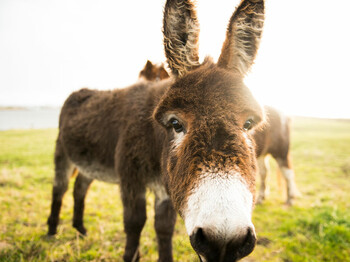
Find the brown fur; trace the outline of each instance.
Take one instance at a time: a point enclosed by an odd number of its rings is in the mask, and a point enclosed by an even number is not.
[[[259,0],[244,1],[242,0],[240,5],[237,9],[235,13],[231,18],[227,32],[226,39],[223,45],[221,54],[218,61],[218,65],[223,66],[240,74],[245,75],[249,69],[248,65],[253,63],[260,43],[264,19],[264,2]]]
[[[181,212],[180,207],[187,194],[193,186],[195,173],[199,171],[198,163],[210,169],[213,164],[218,168],[234,163],[238,164],[248,183],[254,184],[254,179],[251,175],[255,168],[255,159],[249,155],[249,151],[240,132],[240,128],[248,117],[253,115],[258,123],[262,117],[261,109],[252,98],[249,90],[245,88],[242,82],[226,71],[217,67],[213,64],[207,64],[190,74],[186,79],[178,81],[159,104],[155,112],[155,117],[159,122],[163,122],[165,112],[170,111],[182,116],[181,120],[188,129],[188,144],[184,143],[182,150],[175,155],[165,157],[177,159],[171,163],[175,166],[165,167],[172,174],[174,168],[181,179],[172,175],[166,184],[173,189],[171,196],[176,208]],[[172,140],[171,132],[168,139]],[[190,166],[191,170],[185,170]],[[250,190],[254,191],[253,185]]]
[[[160,65],[156,65],[152,64],[152,62],[148,60],[146,64],[142,70],[140,71],[139,76],[140,79],[144,79],[150,81],[158,81],[166,79],[170,77],[168,73],[162,64]]]
[[[254,129],[253,134],[254,141],[255,141],[257,157],[262,159],[261,163],[264,165],[260,167],[260,176],[262,181],[260,187],[262,192],[259,196],[257,202],[261,204],[265,196],[266,187],[265,182],[268,169],[268,165],[265,164],[264,158],[270,155],[275,159],[279,166],[282,174],[283,174],[282,168],[292,169],[291,157],[289,148],[290,142],[290,119],[271,107],[267,106],[265,108],[265,112],[267,116],[266,122],[259,128]],[[144,69],[140,72],[140,76],[150,81],[156,81],[162,73],[166,71],[163,65],[158,66],[153,64],[148,60]],[[288,184],[290,182],[286,177],[287,195],[287,204],[292,204],[293,198],[301,194],[297,191],[297,195],[293,195]],[[167,74],[160,79],[165,79],[171,77]]]
[[[253,136],[256,143],[256,152],[258,157],[263,156],[270,154],[275,158],[282,158],[286,159],[289,152],[290,134],[290,119],[280,113],[275,109],[271,107],[265,106],[266,119],[266,123],[261,129],[253,131]],[[291,167],[290,164],[286,162],[286,166]],[[281,119],[285,117],[285,120]]]
[[[261,203],[265,197],[265,182],[268,169],[268,165],[264,159],[267,155],[271,155],[277,162],[281,172],[285,176],[287,188],[287,204],[291,205],[294,198],[300,195],[299,191],[298,191],[293,177],[290,181],[283,171],[287,169],[291,170],[293,169],[291,161],[290,148],[290,119],[271,107],[266,106],[265,111],[267,118],[265,125],[260,129],[253,130],[253,135],[256,145],[256,152],[258,159],[259,157],[261,183],[260,193],[257,202]]]
[[[164,43],[168,64],[175,77],[158,82],[142,81],[125,89],[109,91],[101,91],[85,89],[75,92],[67,99],[61,111],[58,136],[55,155],[55,179],[49,224],[49,234],[55,234],[63,195],[67,189],[69,176],[75,167],[79,172],[76,180],[74,194],[75,201],[73,225],[82,233],[86,233],[82,220],[84,205],[83,197],[93,179],[120,184],[121,193],[124,210],[124,227],[126,235],[126,243],[124,257],[124,261],[136,261],[139,257],[138,250],[140,235],[146,219],[145,190],[149,187],[156,193],[155,216],[155,226],[159,251],[159,261],[172,261],[171,241],[176,217],[175,209],[181,216],[188,197],[197,185],[202,170],[207,169],[213,172],[221,172],[229,176],[231,170],[239,170],[242,180],[254,195],[255,190],[256,162],[254,148],[248,143],[244,133],[250,138],[244,127],[249,118],[257,125],[263,118],[263,112],[243,82],[243,75],[224,63],[215,64],[208,59],[201,65],[198,60],[198,47],[197,43],[199,30],[193,4],[189,1],[167,0],[164,13]],[[249,254],[253,250],[255,243],[255,234],[250,228],[242,238],[230,239],[224,249],[218,248],[216,240],[203,236],[200,240],[205,242],[205,247],[199,243],[190,242],[198,254],[207,261],[234,261]],[[244,0],[230,21],[229,31],[239,23],[241,30],[251,32],[251,24],[235,18],[247,15],[254,17],[257,12],[259,17],[263,16],[263,0],[256,6],[256,1]],[[249,69],[254,60],[241,59],[237,58],[240,68]],[[238,47],[226,40],[225,45],[233,45],[229,48],[224,48],[221,56],[232,55],[231,51]],[[257,50],[243,45],[238,48],[250,48],[236,52],[250,53],[254,57]],[[184,138],[177,146],[174,140],[181,133]],[[174,117],[182,128],[179,132],[175,131]],[[249,41],[259,41],[252,37]]]
[[[167,1],[164,12],[163,28],[164,40],[164,48],[166,55],[168,64],[171,69],[174,76],[182,76],[188,72],[196,68],[200,65],[199,61],[199,47],[198,43],[199,37],[199,24],[194,6],[194,4],[190,1]]]

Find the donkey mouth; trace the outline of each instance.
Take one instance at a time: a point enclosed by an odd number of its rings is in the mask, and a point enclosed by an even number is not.
[[[248,227],[247,233],[241,237],[226,241],[214,238],[206,233],[203,229],[199,228],[190,236],[190,241],[192,246],[196,252],[201,262],[232,262],[237,261],[242,258],[249,255],[253,251],[255,247],[256,241],[255,231]]]

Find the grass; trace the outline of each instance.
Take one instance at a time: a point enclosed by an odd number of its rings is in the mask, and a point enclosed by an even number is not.
[[[49,214],[53,173],[53,153],[57,130],[52,128],[44,130],[14,130],[0,132],[0,261],[121,261],[125,238],[123,231],[122,210],[118,186],[96,181],[92,184],[86,201],[85,224],[88,230],[88,236],[82,240],[71,225],[72,213],[72,181],[64,200],[57,237],[46,238],[46,220]],[[259,241],[253,253],[244,261],[350,261],[350,121],[297,118],[293,120],[292,141],[292,154],[297,183],[304,197],[297,200],[292,208],[284,205],[285,193],[280,186],[276,174],[276,164],[271,160],[271,170],[269,178],[270,194],[264,204],[255,208],[253,218]],[[141,247],[142,261],[156,261],[158,256],[153,225],[153,195],[148,192],[148,220],[142,234]],[[198,261],[190,245],[182,220],[179,217],[173,242],[175,261]]]

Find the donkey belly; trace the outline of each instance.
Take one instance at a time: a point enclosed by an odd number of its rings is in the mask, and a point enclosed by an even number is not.
[[[80,172],[85,176],[89,178],[106,182],[111,183],[119,183],[119,175],[115,172],[114,168],[104,166],[98,163],[92,163],[90,164],[85,164],[75,165],[79,171]]]

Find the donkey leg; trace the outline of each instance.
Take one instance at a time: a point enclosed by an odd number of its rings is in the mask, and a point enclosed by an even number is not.
[[[177,215],[172,205],[171,201],[165,191],[165,189],[162,189],[162,192],[156,192],[155,205],[155,224],[154,224],[157,236],[157,240],[159,253],[159,262],[169,262],[173,261],[172,252],[172,238]]]
[[[73,223],[73,227],[77,229],[82,235],[86,235],[86,230],[83,224],[83,218],[85,202],[85,198],[90,185],[92,183],[93,179],[88,178],[84,176],[79,172],[79,173],[75,181],[74,188],[73,196],[74,198],[74,210]]]
[[[282,174],[286,181],[287,189],[287,199],[286,203],[289,205],[293,205],[293,199],[301,195],[297,187],[295,180],[295,175],[288,157],[286,158],[281,159],[283,158],[276,159]]]
[[[143,228],[146,221],[146,210],[145,187],[134,188],[121,184],[120,186],[122,191],[123,212],[124,220],[124,230],[126,234],[126,243],[124,255],[123,257],[124,261],[130,262],[139,261],[140,254],[138,250],[141,232]]]
[[[256,203],[259,204],[261,204],[265,198],[266,194],[266,188],[267,188],[266,184],[266,180],[269,169],[268,157],[264,156],[262,156],[257,159],[260,177],[261,182],[260,186],[259,193]]]
[[[57,228],[59,221],[59,215],[62,203],[63,197],[68,188],[69,178],[73,171],[72,165],[70,163],[61,146],[58,140],[56,144],[55,159],[54,157],[55,163],[55,176],[52,194],[51,212],[47,222],[48,226],[48,235],[53,235],[57,233]]]

